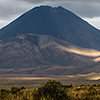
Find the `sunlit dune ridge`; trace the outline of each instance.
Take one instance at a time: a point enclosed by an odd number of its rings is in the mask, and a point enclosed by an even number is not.
[[[7,78],[5,79],[16,80],[39,80],[42,79],[40,80],[47,79],[49,78],[47,77],[9,77],[11,78]],[[50,78],[48,79],[53,79],[54,78]]]
[[[92,60],[95,62],[99,62],[100,61],[100,57],[98,57]]]
[[[100,54],[100,51],[99,51],[92,49],[83,48],[79,48],[75,46],[72,46],[66,47],[59,45],[61,46],[57,46],[57,48],[59,48],[61,50],[66,51],[77,54],[90,57],[96,57],[92,59],[94,60],[92,61],[96,62],[100,61],[100,56],[99,58]]]
[[[88,78],[86,79],[93,80],[99,80],[100,78],[100,76],[95,76],[97,77]]]
[[[100,73],[99,73],[91,72],[93,73],[85,74],[79,74],[74,77],[82,77],[89,80],[99,80],[100,78]]]
[[[100,78],[100,73],[91,73],[90,75],[88,74],[86,79],[91,80],[99,80]]]
[[[100,56],[100,51],[95,50],[91,49],[79,48],[73,47],[69,47],[67,48],[63,46],[59,46],[56,48],[62,49],[62,50],[74,53],[86,56],[95,57]]]
[[[93,72],[92,73],[86,74],[77,74],[76,77],[84,77],[97,75],[97,73]],[[99,74],[99,73],[98,72],[98,74]]]

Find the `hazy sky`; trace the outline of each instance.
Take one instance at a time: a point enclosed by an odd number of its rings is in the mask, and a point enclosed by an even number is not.
[[[54,7],[61,6],[71,11],[76,14],[82,18],[86,20],[94,26],[99,29],[100,29],[100,0],[0,0],[0,28],[6,25],[16,18],[21,15],[25,12],[33,8],[34,7],[42,5],[49,5]]]

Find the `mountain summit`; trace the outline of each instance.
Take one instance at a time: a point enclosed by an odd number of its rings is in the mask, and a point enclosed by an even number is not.
[[[58,7],[53,7],[55,8],[48,6],[39,6],[41,7],[36,7],[25,13],[15,20],[8,25],[1,29],[0,32],[0,38],[1,40],[11,36],[17,35],[18,33],[20,34],[33,33],[37,34],[50,35],[59,39],[61,39],[69,42],[75,45],[87,48],[92,48],[100,50],[100,45],[99,47],[100,39],[100,31],[95,28],[89,24],[85,21],[83,20],[73,13],[60,6]]]

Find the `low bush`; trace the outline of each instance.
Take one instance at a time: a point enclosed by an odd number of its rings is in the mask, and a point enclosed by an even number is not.
[[[42,96],[46,98],[49,96],[51,98],[55,100],[64,100],[68,99],[68,96],[67,95],[65,86],[62,84],[61,83],[61,82],[53,80],[53,81],[50,80],[43,85],[40,86],[42,87],[39,87],[35,94],[34,95],[34,96],[36,100],[40,100],[40,99]]]

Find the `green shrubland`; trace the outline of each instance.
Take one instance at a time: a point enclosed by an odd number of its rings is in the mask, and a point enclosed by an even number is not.
[[[64,85],[59,81],[52,80],[48,80],[46,83],[42,84],[41,85],[39,88],[35,89],[25,89],[25,87],[19,87],[21,88],[15,87],[13,87],[9,89],[1,89],[0,92],[0,100],[100,100],[100,84],[83,85],[77,86],[73,86],[72,84],[68,85]]]

